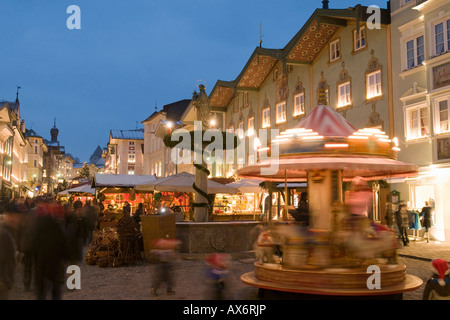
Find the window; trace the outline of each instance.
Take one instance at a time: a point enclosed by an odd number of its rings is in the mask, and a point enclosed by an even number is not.
[[[238,127],[238,134],[240,138],[243,138],[244,136],[244,122],[239,122]]]
[[[37,160],[34,160],[33,163],[34,167],[37,167]]]
[[[276,109],[277,110],[276,117],[276,123],[281,123],[286,121],[286,102],[280,102],[282,103],[277,104]]]
[[[248,119],[248,136],[251,136],[255,134],[254,127],[254,117],[252,117]]]
[[[381,72],[380,70],[367,74],[366,79],[366,84],[367,88],[366,89],[367,94],[367,99],[370,99],[374,97],[380,96],[382,95],[381,80]]]
[[[435,55],[438,55],[450,50],[450,19],[446,20],[436,24],[434,27]]]
[[[262,114],[262,128],[266,128],[270,127],[270,107],[268,108],[263,109]]]
[[[339,85],[338,88],[338,108],[341,107],[347,106],[351,104],[351,103],[350,82],[346,82],[344,83]]]
[[[38,152],[38,147],[36,146],[34,146],[34,153],[37,154]]]
[[[407,69],[410,69],[416,66],[417,66],[421,65],[424,60],[424,36],[422,35],[406,42],[407,67]]]
[[[445,97],[447,98],[437,100],[436,103],[436,118],[437,116],[436,123],[436,132],[439,133],[449,132],[450,131],[449,124],[449,104],[450,97]]]
[[[365,27],[361,26],[359,29],[359,31],[357,30],[354,31],[354,51],[357,51],[365,47],[366,45],[366,34]]]
[[[305,113],[305,105],[304,92],[294,95],[294,117]]]
[[[234,98],[233,111],[234,112],[238,112],[239,110],[239,96],[237,92]]]
[[[130,163],[134,163],[136,159],[135,158],[135,154],[128,154],[128,162]]]
[[[407,140],[415,139],[425,137],[429,135],[429,119],[428,110],[426,105],[416,107],[408,108],[406,112],[406,136]]]
[[[330,62],[332,62],[339,59],[340,57],[340,43],[339,39],[336,40],[330,43],[330,47],[329,51],[330,57],[329,56]]]
[[[243,106],[245,107],[249,105],[248,96],[248,92],[244,92],[243,95]]]

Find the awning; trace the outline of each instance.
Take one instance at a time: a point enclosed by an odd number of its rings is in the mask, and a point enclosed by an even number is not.
[[[95,188],[93,188],[89,185],[85,184],[85,185],[80,186],[69,189],[67,189],[58,193],[59,194],[61,195],[75,193],[82,193],[95,195]]]
[[[253,179],[243,179],[239,180],[225,185],[227,186],[237,188],[240,193],[260,193],[264,192],[264,189],[260,187],[260,185],[261,181]]]
[[[149,181],[135,186],[135,191],[152,191],[175,192],[194,192],[193,185],[195,181],[195,175],[186,172],[183,172],[167,177],[157,179],[153,181]],[[238,192],[238,189],[225,185],[216,182],[208,179],[208,188],[207,193],[210,194],[221,193],[234,194]]]
[[[129,187],[133,188],[137,185],[157,180],[156,176],[152,175],[138,175],[116,174],[100,174],[96,173],[93,180],[91,184],[92,188],[99,187]]]
[[[328,157],[318,156],[311,156],[309,157],[288,157],[277,159],[272,159],[253,165],[241,168],[236,172],[240,177],[276,181],[284,181],[287,175],[286,181],[306,181],[308,171],[319,170],[343,170],[343,179],[350,180],[357,175],[371,180],[390,178],[411,177],[417,175],[418,166],[389,158],[381,157],[347,156],[343,157],[333,156]],[[264,171],[269,169],[270,167],[270,172]]]

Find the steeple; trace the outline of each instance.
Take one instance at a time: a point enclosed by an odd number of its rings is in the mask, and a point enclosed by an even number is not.
[[[16,97],[16,101],[14,102],[19,103],[19,89],[21,89],[21,87],[19,86],[17,86]]]
[[[56,117],[54,120],[54,126],[55,127],[51,128],[50,132],[51,136],[51,142],[57,142],[57,139],[59,131],[56,127]]]

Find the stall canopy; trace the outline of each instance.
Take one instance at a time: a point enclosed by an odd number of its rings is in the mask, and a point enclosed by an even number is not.
[[[91,186],[92,188],[99,187],[103,187],[132,188],[136,186],[136,185],[148,183],[152,182],[157,180],[156,176],[152,175],[139,175],[117,174],[100,174],[96,173],[92,182]]]
[[[226,186],[237,188],[239,193],[263,193],[264,189],[260,187],[261,180],[246,179],[242,179],[240,180],[226,184]]]
[[[149,191],[172,192],[194,192],[193,184],[195,181],[195,175],[186,172],[182,172],[168,177],[160,178],[155,180],[142,183],[135,186],[136,191]],[[207,193],[210,194],[221,193],[234,194],[238,192],[237,188],[229,186],[210,180],[208,180],[208,188]]]
[[[59,193],[61,195],[75,193],[87,194],[91,194],[94,195],[95,193],[95,188],[93,188],[89,185],[85,184],[86,185],[79,186],[69,189],[67,189]]]

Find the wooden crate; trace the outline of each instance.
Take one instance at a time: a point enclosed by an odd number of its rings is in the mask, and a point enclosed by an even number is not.
[[[175,238],[175,234],[176,218],[175,214],[157,215],[152,214],[150,215],[141,215],[141,227],[143,238],[145,257],[147,261],[150,261],[150,256],[151,244],[153,240],[160,238],[172,239]]]

